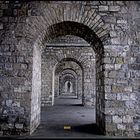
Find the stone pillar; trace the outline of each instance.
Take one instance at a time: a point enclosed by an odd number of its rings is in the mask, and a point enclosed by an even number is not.
[[[106,134],[109,135],[122,136],[126,136],[130,137],[135,135],[134,130],[134,124],[133,119],[135,118],[137,106],[136,101],[136,95],[133,89],[129,75],[129,71],[128,66],[129,61],[130,46],[128,45],[107,45],[109,46],[105,46],[106,52],[106,56],[104,60],[105,66],[105,113],[105,124]]]
[[[105,106],[105,94],[104,90],[105,86],[104,81],[104,66],[103,59],[104,55],[103,52],[98,52],[100,53],[96,54],[96,122],[102,132],[105,133],[105,116],[104,112]]]
[[[41,51],[38,45],[39,44],[35,44],[33,50],[33,63],[32,78],[32,87],[31,102],[31,113],[30,128],[30,133],[32,133],[37,127],[40,123],[41,103]]]
[[[1,129],[0,131],[0,135],[18,135],[29,134],[30,130],[30,117],[31,107],[32,77],[32,46],[28,43],[27,43],[25,38],[18,37],[20,38],[17,39],[15,36],[14,31],[13,32],[11,27],[8,32],[9,33],[5,33],[5,36],[2,41],[0,45],[0,53],[2,54],[0,57],[0,63],[1,67],[0,74],[0,119],[2,120],[0,125]],[[16,31],[17,35],[19,30],[21,31],[23,29],[17,29]],[[20,44],[18,40],[18,39],[21,41]]]

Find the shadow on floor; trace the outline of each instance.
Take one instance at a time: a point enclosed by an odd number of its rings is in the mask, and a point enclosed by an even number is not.
[[[82,104],[72,104],[74,105],[70,105],[73,106],[85,106]]]
[[[73,128],[74,130],[74,131],[88,134],[99,135],[103,135],[103,134],[100,130],[98,126],[95,124],[84,124],[86,125],[73,126],[72,130]]]
[[[54,104],[54,106],[85,106],[82,104]]]

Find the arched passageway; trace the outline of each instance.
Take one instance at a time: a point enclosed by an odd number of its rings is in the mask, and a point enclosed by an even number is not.
[[[59,90],[59,92],[60,90],[59,95],[70,95],[68,94],[75,95],[75,97],[77,92],[76,91],[76,77],[70,73],[65,73],[65,74],[61,76],[60,74],[59,81],[60,85]]]
[[[48,38],[51,37],[52,39],[59,36],[68,35],[73,35],[78,36],[84,39],[88,42],[89,42],[93,49],[96,55],[96,122],[102,132],[105,132],[105,122],[104,115],[105,115],[102,110],[104,110],[104,71],[104,65],[103,60],[104,52],[103,45],[99,38],[96,35],[91,29],[84,25],[79,23],[69,21],[67,22],[58,23],[49,27],[48,30],[50,33],[47,39],[47,36],[45,37],[43,42],[45,43]],[[54,94],[55,88],[54,89],[55,81],[55,66],[53,69],[52,77],[52,82],[50,86],[52,87],[52,93],[50,97],[52,96],[52,106],[54,103],[54,98],[55,92]],[[85,98],[83,92],[84,94],[84,84],[82,87],[82,104],[84,104]],[[84,72],[81,64],[77,61],[77,62],[80,66],[82,70],[82,75],[84,75]],[[71,60],[75,60],[72,58],[70,59],[64,58],[63,61],[65,60],[66,62]],[[57,59],[52,63],[56,65],[56,63],[59,59],[60,62],[59,58],[55,58]],[[82,84],[84,79],[83,77],[85,76],[82,76]],[[87,63],[85,60],[83,63]],[[65,68],[67,68],[66,66]],[[60,68],[61,70],[61,67]]]
[[[57,44],[57,39],[55,39],[57,46],[54,47],[51,42],[45,49],[46,51],[43,53],[45,61],[48,61],[45,66],[47,69],[54,68],[47,73],[45,73],[46,77],[45,79],[44,77],[44,73],[42,78],[47,81],[48,76],[51,72],[52,80],[52,92],[55,92],[50,94],[52,96],[52,100],[53,106],[46,106],[42,107],[41,116],[42,119],[41,124],[35,133],[33,133],[33,136],[37,136],[44,131],[49,131],[50,134],[45,134],[48,136],[54,132],[55,134],[55,129],[60,129],[59,135],[57,133],[56,136],[64,136],[66,132],[63,127],[66,125],[70,125],[74,134],[73,136],[81,136],[82,132],[86,133],[86,136],[95,135],[100,135],[99,129],[96,124],[95,110],[96,106],[89,101],[87,102],[88,98],[92,99],[96,99],[95,95],[94,97],[93,86],[95,89],[95,85],[92,80],[95,82],[95,54],[92,48],[88,46],[79,46],[78,48],[74,46],[70,46],[66,44],[62,47],[61,45]],[[75,77],[77,80],[77,95],[74,93],[70,93],[70,87],[68,91],[68,82],[74,83]],[[89,129],[92,127],[93,131],[91,135]],[[84,106],[83,107],[84,103],[90,106]],[[52,50],[48,52],[50,46]],[[57,58],[58,62],[53,60]],[[54,65],[50,65],[52,61]],[[95,131],[96,128],[99,132]],[[48,59],[50,55],[51,59]],[[54,121],[54,123],[51,122]],[[91,83],[91,88],[90,86]],[[47,94],[49,93],[44,93]]]
[[[78,85],[78,75],[74,70],[70,68],[65,68],[67,69],[63,69],[58,75],[56,73],[55,76],[55,87],[54,85],[55,91],[55,96],[57,97],[59,95],[67,93],[68,85],[67,86],[68,81],[72,81],[72,86],[71,88],[73,89],[71,89],[75,96],[77,96],[78,87],[77,83]]]
[[[59,84],[59,88],[58,86],[59,91],[59,95],[65,95],[69,94],[67,95],[71,95],[69,96],[75,95],[76,97],[76,92],[78,93],[77,97],[81,100],[81,104],[84,104],[85,100],[84,102],[84,74],[83,67],[80,62],[79,63],[76,59],[72,58],[65,58],[61,60],[55,67],[55,72],[54,76],[55,76],[54,78],[55,80],[57,76],[59,80],[60,81],[56,80],[56,81],[60,83],[58,83],[55,82],[57,86]],[[75,89],[75,92],[74,92],[70,94],[71,90],[72,90]],[[55,95],[55,93],[53,93],[51,94]],[[53,88],[55,88],[55,83],[54,86]],[[70,73],[65,73],[68,72]],[[63,93],[68,93],[66,94]],[[53,91],[55,91],[54,89]],[[68,85],[69,84],[71,85]],[[70,91],[67,91],[68,90]]]
[[[40,124],[41,105],[42,106],[52,105],[52,97],[54,82],[52,82],[53,72],[52,68],[47,67],[42,70],[44,63],[44,59],[43,54],[45,53],[44,49],[49,48],[51,53],[54,49],[50,47],[46,48],[46,44],[53,39],[61,36],[72,35],[80,37],[87,41],[93,49],[96,55],[95,59],[96,67],[96,89],[92,91],[96,92],[96,121],[102,132],[107,135],[116,136],[139,136],[139,130],[140,126],[139,122],[140,118],[139,83],[139,23],[140,14],[139,10],[139,2],[108,1],[60,1],[0,1],[0,16],[1,20],[0,27],[0,97],[0,119],[2,119],[0,126],[1,130],[0,135],[11,135],[15,134],[20,135],[24,134],[29,135],[33,133]],[[66,57],[58,53],[57,55],[50,65],[53,66],[62,59]],[[90,86],[89,75],[87,75],[86,85],[84,83],[84,94],[86,87],[88,90]],[[72,56],[76,59],[80,62],[77,55]],[[50,73],[46,76],[45,71],[50,71]],[[87,103],[91,103],[90,96]],[[46,60],[53,59],[46,57]],[[94,100],[91,105],[95,105]],[[61,47],[66,45],[64,43]],[[69,57],[70,53],[66,55]],[[49,79],[46,81],[43,79]],[[49,93],[46,95],[43,93]],[[83,49],[78,49],[79,51]]]

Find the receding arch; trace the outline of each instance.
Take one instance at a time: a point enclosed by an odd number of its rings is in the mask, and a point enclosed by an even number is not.
[[[74,69],[70,68],[64,68],[66,69],[62,69],[64,70],[59,73],[59,84],[64,77],[68,75],[72,77],[73,77],[73,78],[75,81],[74,90],[75,94],[77,97],[78,99],[78,74]],[[61,92],[61,90],[60,86],[62,86],[60,84],[59,85],[59,96]]]
[[[68,87],[69,89],[69,94],[70,92],[70,91],[72,92],[75,91],[75,85],[74,87],[75,83],[75,77],[74,77],[70,74],[66,74],[61,77],[62,82],[59,95],[63,94],[64,93],[68,93]],[[71,86],[72,88],[70,88]],[[68,85],[68,83],[69,83],[69,84]],[[73,90],[71,90],[70,89],[71,89]]]
[[[80,66],[81,70],[83,70],[84,69],[82,64],[77,60],[73,58],[64,58],[58,62],[55,67],[57,68],[55,68],[56,70],[60,63],[61,64],[63,62],[72,61],[76,63]],[[70,67],[69,69],[71,69]]]
[[[48,41],[46,40],[52,39],[56,37],[64,35],[69,35],[67,34],[78,36],[86,40],[90,44],[94,51],[96,55],[95,58],[96,56],[96,95],[96,111],[97,109],[96,116],[96,120],[97,124],[104,133],[105,133],[105,116],[104,112],[105,106],[104,79],[104,57],[104,49],[102,41],[98,37],[94,32],[93,30],[81,23],[65,21],[65,22],[58,23],[50,26],[47,30],[45,37],[42,41],[44,45]],[[83,68],[82,64],[81,64],[74,59],[72,58],[63,58],[60,62],[66,61],[70,61],[70,60],[74,61],[79,64],[79,66],[82,68],[82,72],[84,68]],[[55,68],[56,68],[58,63],[56,63],[53,70],[53,74],[52,87],[54,87]],[[53,92],[52,100],[52,104],[54,104],[54,88],[52,88],[52,94]],[[82,95],[83,103],[84,105],[84,95],[83,93]],[[84,93],[84,88],[82,85],[82,92]],[[82,78],[82,81],[84,81],[84,78]],[[84,75],[84,72],[81,73]]]
[[[63,58],[63,59],[56,63],[55,67],[54,65],[53,74],[53,81],[52,86],[53,84],[52,89],[52,105],[54,105],[54,99],[55,93],[54,93],[55,79],[55,75],[63,72],[63,70],[72,70],[75,74],[75,70],[74,70],[71,68],[66,68],[62,69],[64,68],[61,69],[59,68],[63,62],[68,62],[68,61],[76,63],[80,68],[81,70],[82,82],[81,80],[82,84],[82,98],[81,96],[82,100],[82,104],[84,105],[85,104],[84,95],[84,69],[82,64],[77,60],[73,58]]]
[[[86,41],[92,46],[93,46],[93,49],[95,53],[98,53],[99,49],[101,51],[103,51],[103,46],[102,42],[98,36],[97,36],[93,30],[92,30],[87,26],[83,24],[75,22],[68,21],[64,21],[64,22],[57,23],[48,27],[48,33],[47,31],[46,35],[43,40],[44,40],[43,43],[45,43],[48,39],[48,41],[53,39],[54,38],[61,36],[67,35],[71,35],[78,36],[82,38]],[[100,49],[99,47],[100,45]]]
[[[104,133],[105,131],[105,120],[104,108],[105,104],[104,83],[104,64],[103,60],[104,54],[104,49],[102,41],[98,37],[94,32],[93,30],[83,24],[78,23],[76,22],[72,22],[67,21],[59,23],[52,25],[48,28],[47,29],[49,30],[47,30],[45,38],[43,40],[43,44],[46,45],[44,44],[48,41],[46,40],[52,39],[59,36],[66,35],[73,35],[78,36],[84,39],[90,44],[94,51],[96,55],[95,57],[96,57],[96,95],[96,111],[97,109],[96,116],[96,120],[97,124]],[[61,61],[66,60],[64,61],[69,61],[71,60],[76,61],[72,58],[62,58],[64,59],[59,61]],[[52,96],[52,101],[55,101],[54,100],[54,88],[52,88],[53,98]],[[53,77],[56,77],[55,76],[55,69],[57,65],[56,63],[54,70],[53,71]],[[52,83],[52,87],[54,87],[54,78],[53,78]],[[84,94],[81,94],[83,95],[82,99],[84,104]],[[81,66],[82,65],[77,62],[80,66],[83,69],[85,69]],[[84,93],[84,87],[82,86],[83,87],[82,92]],[[84,76],[84,72],[82,72],[83,74]],[[82,82],[84,79],[83,77]],[[54,102],[52,102],[53,105]]]
[[[81,4],[76,3],[72,4],[67,4],[67,3],[63,5],[59,4],[55,4],[43,1],[41,1],[37,7],[39,10],[37,14],[41,16],[32,17],[28,17],[28,23],[24,30],[23,31],[30,36],[29,40],[32,42],[33,42],[38,38],[42,41],[45,36],[46,36],[46,32],[48,35],[47,39],[50,35],[49,36],[50,32],[48,29],[49,27],[58,23],[64,22],[66,21],[79,23],[84,25],[90,28],[97,36],[101,40],[103,44],[106,44],[108,42],[110,29],[110,25],[105,23],[101,16],[98,13],[95,8],[88,8],[85,3],[87,2],[81,2]],[[36,29],[36,31],[34,34],[31,30]],[[33,8],[32,6],[31,9]]]
[[[47,24],[47,15],[44,19],[44,17],[39,21],[39,18],[35,19],[33,24],[40,26],[38,24],[38,21],[45,25],[41,27],[40,32],[37,31],[38,34],[37,35],[35,38],[39,40],[42,44],[42,46],[44,45],[45,47],[46,42],[56,37],[66,35],[73,35],[81,37],[89,43],[93,49],[96,55],[96,96],[97,94],[96,106],[97,110],[96,115],[97,116],[96,119],[97,124],[104,133],[105,133],[105,112],[104,114],[105,104],[104,77],[104,53],[104,49],[103,45],[105,44],[109,37],[108,29],[105,28],[107,27],[104,23],[103,28],[100,25],[99,30],[99,31],[94,28],[97,22],[93,19],[90,20],[90,24],[86,24],[84,21],[80,22],[80,20],[62,20],[57,21],[57,20],[50,21],[50,24]],[[55,71],[54,69],[53,72],[53,76],[54,78]],[[100,19],[98,15],[95,16],[99,18],[97,19]],[[52,85],[54,86],[54,79]],[[52,90],[53,92],[55,91],[53,90]],[[37,24],[36,23],[37,20]]]
[[[74,72],[70,74],[74,75],[72,76],[77,75],[77,72],[71,68],[65,68],[67,69],[63,69],[62,73],[63,75],[63,72],[67,71],[71,70],[69,71],[73,71]],[[68,73],[69,72],[67,72],[67,73]]]
[[[71,68],[65,68],[67,69],[63,69],[63,71],[59,73],[59,84],[60,82],[59,87],[59,96],[61,94],[64,88],[61,87],[64,87],[64,84],[67,79],[66,77],[69,76],[67,77],[71,77],[70,80],[72,77],[73,85],[73,89],[74,93],[78,98],[78,76],[76,71]]]

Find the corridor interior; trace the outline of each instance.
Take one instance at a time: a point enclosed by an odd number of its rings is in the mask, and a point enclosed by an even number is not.
[[[90,46],[86,41],[79,37],[70,35],[59,37],[46,44],[46,47],[42,54],[42,77],[41,114],[41,122],[39,126],[36,130],[30,137],[88,137],[101,136],[101,133],[99,129],[96,124],[96,111],[95,113],[96,108],[95,103],[96,105],[95,82],[96,77],[95,68],[95,55],[93,50]],[[53,74],[53,65],[55,69]]]
[[[98,137],[102,135],[99,129],[96,125],[95,114],[95,110],[93,107],[83,106],[80,101],[80,100],[71,96],[67,97],[57,98],[56,100],[56,104],[53,106],[48,107],[46,108],[42,108],[41,117],[41,123],[37,130],[30,136],[33,137],[42,137],[40,138],[46,137],[44,138],[48,137],[52,138],[53,137],[59,138],[61,137],[65,138],[76,137]],[[63,128],[66,127],[67,127],[67,129]],[[70,129],[69,127],[70,125]]]

